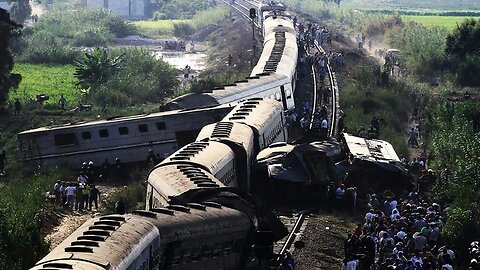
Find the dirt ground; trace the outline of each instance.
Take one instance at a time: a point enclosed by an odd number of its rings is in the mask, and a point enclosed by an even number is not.
[[[83,212],[76,211],[66,210],[62,208],[54,208],[53,213],[58,219],[56,223],[57,224],[45,229],[45,240],[50,242],[50,249],[54,249],[58,245],[65,239],[85,222],[89,219],[99,215],[104,209],[105,205],[102,205],[103,200],[116,192],[124,186],[107,185],[101,184],[96,185],[100,192],[99,205],[99,209],[93,208],[93,211],[81,211]]]
[[[355,223],[351,215],[344,213],[336,213],[330,214],[323,212],[310,216],[305,230],[301,237],[301,241],[305,242],[305,247],[301,249],[296,249],[292,254],[296,262],[296,270],[309,270],[332,269],[340,269],[343,258],[343,245],[348,233],[351,233],[355,227]]]

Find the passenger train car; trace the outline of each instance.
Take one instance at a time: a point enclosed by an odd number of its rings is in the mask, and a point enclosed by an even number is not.
[[[251,184],[249,172],[252,160],[259,152],[272,143],[287,140],[287,132],[282,107],[277,101],[266,99],[255,98],[241,102],[220,122],[216,124],[212,132],[212,126],[205,127],[201,132],[196,142],[189,144],[156,166],[149,174],[147,181],[147,197],[146,201],[147,209],[170,203],[172,198],[194,189],[199,190],[206,188],[227,187],[235,187],[248,192]],[[237,136],[230,136],[234,126],[240,132]],[[176,179],[172,184],[169,179]],[[216,179],[218,179],[221,185],[217,184]],[[203,185],[206,180],[209,185]],[[221,141],[214,138],[223,138]]]
[[[28,163],[44,165],[66,165],[72,168],[78,168],[85,161],[92,161],[97,164],[101,164],[105,159],[109,159],[110,162],[118,158],[123,162],[135,162],[147,160],[149,148],[161,155],[162,158],[194,140],[203,126],[216,122],[223,118],[233,107],[226,105],[194,110],[179,110],[126,117],[121,117],[104,120],[45,127],[24,131],[18,134],[18,138],[20,145],[17,154],[18,158]]]
[[[294,109],[294,104],[293,93],[295,88],[296,74],[296,66],[298,55],[297,41],[294,27],[289,15],[285,12],[271,11],[266,11],[263,15],[265,18],[263,22],[264,45],[262,53],[257,64],[248,78],[210,91],[205,91],[201,93],[194,93],[185,95],[172,100],[167,106],[172,109],[187,108],[197,108],[203,106],[209,106],[228,103],[235,104],[240,101],[252,98],[267,98],[281,102],[284,110],[290,110]]]
[[[36,264],[31,270],[56,270],[60,269],[93,270],[120,269],[126,270],[163,269],[239,269],[245,262],[249,255],[251,238],[254,234],[254,223],[249,216],[238,210],[230,208],[211,202],[192,203],[185,206],[171,205],[166,208],[159,208],[148,211],[136,211],[132,214],[122,215],[109,215],[91,219],[85,223],[45,257]]]
[[[291,62],[282,62],[283,57],[273,57],[271,62],[269,57],[261,65],[273,63],[272,70],[226,88],[223,95],[198,94],[180,98],[170,104],[183,108],[193,108],[187,104],[198,106],[227,103],[221,108],[229,108],[228,103],[240,103],[216,124],[205,126],[198,134],[195,142],[187,145],[153,168],[147,179],[147,210],[135,211],[131,214],[103,216],[89,220],[34,266],[31,270],[76,269],[114,269],[125,270],[136,269],[239,269],[247,261],[259,221],[254,215],[262,209],[255,209],[251,203],[224,184],[237,183],[238,187],[248,189],[249,168],[254,157],[263,149],[273,142],[286,140],[287,136],[283,111],[290,108],[282,100],[282,89],[292,89],[290,97],[293,101],[292,77],[276,72],[283,65]],[[180,120],[187,126],[201,125],[190,115],[183,115]],[[125,119],[107,130],[107,134],[120,131],[121,125],[126,123]],[[78,126],[73,135],[68,136],[70,142],[76,142],[77,137],[82,135]],[[147,129],[156,128],[158,119],[152,120]],[[92,125],[85,131],[101,134]],[[197,135],[191,128],[185,131],[190,136]],[[168,112],[179,117],[183,111]],[[129,130],[136,129],[139,123],[135,122]],[[180,123],[175,132],[182,131]],[[287,52],[279,49],[275,54]],[[268,42],[278,42],[275,37]],[[263,219],[266,213],[258,213]],[[185,146],[177,142],[176,147]],[[294,71],[295,64],[289,67]],[[117,146],[122,148],[125,142]],[[283,235],[273,240],[282,239]],[[204,110],[196,109],[191,112]]]

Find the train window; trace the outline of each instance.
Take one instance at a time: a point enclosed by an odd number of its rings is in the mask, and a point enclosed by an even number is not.
[[[275,92],[275,96],[276,100],[281,101],[281,94],[277,92],[276,94]]]
[[[59,134],[54,136],[55,146],[61,147],[62,146],[66,146],[75,145],[76,143],[76,137],[74,133],[66,133],[64,134]]]
[[[91,133],[87,131],[86,132],[82,132],[81,135],[82,139],[85,140],[90,140],[91,138]]]
[[[146,124],[142,124],[138,126],[139,131],[143,133],[148,132],[148,125]]]
[[[102,129],[100,130],[99,131],[99,136],[103,138],[104,137],[108,137],[109,135],[108,130],[106,129]]]
[[[166,125],[165,122],[158,122],[157,121],[156,126],[158,130],[162,130],[166,129]]]
[[[124,135],[128,134],[128,127],[119,127],[118,130],[120,135]]]
[[[287,98],[291,98],[291,92],[292,94],[291,90],[286,90],[286,92]]]

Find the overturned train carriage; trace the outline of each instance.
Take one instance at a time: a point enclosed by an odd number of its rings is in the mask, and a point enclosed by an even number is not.
[[[100,164],[107,159],[111,162],[117,158],[122,162],[137,162],[146,160],[150,148],[162,158],[174,152],[183,146],[195,140],[198,133],[203,126],[216,122],[222,119],[232,108],[227,105],[218,107],[190,110],[182,110],[127,117],[121,117],[104,120],[45,127],[24,131],[18,134],[19,146],[17,153],[18,158],[29,164],[36,165],[63,165],[73,168],[77,168],[85,161],[92,161],[96,164]]]

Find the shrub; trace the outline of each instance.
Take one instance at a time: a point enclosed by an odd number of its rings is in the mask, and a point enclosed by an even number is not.
[[[117,72],[104,83],[100,85],[92,96],[96,102],[100,104],[121,105],[121,106],[141,103],[147,100],[153,102],[161,102],[165,96],[173,92],[174,88],[178,85],[177,71],[167,63],[162,60],[155,60],[148,51],[140,49],[122,49],[113,52],[112,55],[124,55],[122,63],[119,67]]]
[[[192,35],[195,31],[194,27],[190,24],[182,22],[178,23],[176,23],[173,25],[174,29],[173,31],[174,35],[179,37],[183,36],[187,36]]]

